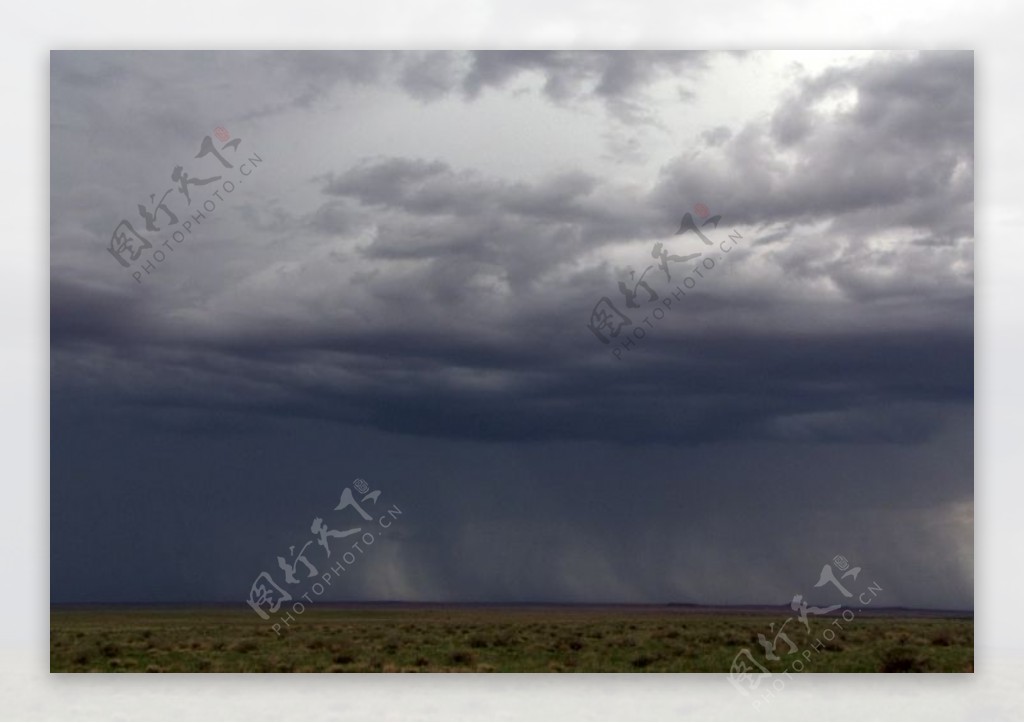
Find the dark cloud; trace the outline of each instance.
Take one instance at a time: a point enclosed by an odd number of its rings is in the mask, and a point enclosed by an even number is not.
[[[657,194],[664,207],[676,206],[679,198],[704,197],[729,210],[733,223],[828,220],[838,233],[860,234],[903,228],[954,239],[969,239],[973,234],[973,55],[969,52],[938,52],[875,60],[858,66],[833,69],[804,80],[785,96],[768,121],[749,124],[726,141],[717,128],[704,135],[708,148],[666,166]]]
[[[288,79],[290,103],[300,107],[307,107],[326,98],[338,84],[393,84],[421,101],[433,101],[452,94],[472,100],[489,90],[502,91],[515,82],[531,76],[540,77],[543,94],[552,101],[566,103],[595,99],[603,102],[615,118],[632,122],[651,122],[640,102],[646,88],[653,82],[666,78],[691,81],[707,68],[712,53],[701,51],[649,51],[641,53],[626,51],[481,50],[477,51],[304,51],[264,54],[258,62],[274,75],[280,73]],[[264,112],[277,112],[286,107],[279,102],[265,105]]]
[[[124,288],[116,289],[93,286],[58,277],[52,280],[50,292],[50,307],[54,312],[50,320],[51,339],[62,346],[73,347],[79,344],[114,345],[146,334],[146,328],[153,320],[151,311]]]
[[[650,173],[643,165],[655,120],[643,97],[657,81],[695,77],[710,68],[707,54],[512,51],[425,53],[74,54],[55,57],[51,283],[53,571],[54,599],[240,599],[252,577],[326,506],[346,478],[376,475],[419,516],[383,553],[378,574],[358,573],[351,596],[436,599],[784,602],[829,554],[859,555],[895,584],[891,604],[970,606],[973,371],[973,61],[970,53],[885,54],[797,79],[760,118],[695,127],[686,147]],[[263,129],[287,113],[318,121],[336,103],[351,103],[336,116],[347,123],[360,104],[332,92],[341,85],[420,99],[510,97],[537,76],[548,107],[576,109],[593,101],[634,126],[624,135],[581,120],[580,130],[611,143],[613,160],[642,164],[628,173],[603,174],[601,167],[472,165],[432,147],[420,155],[353,150],[350,162],[325,152],[293,187],[258,187],[221,211],[151,280],[115,284],[103,247],[139,176],[115,149],[151,148],[141,125],[167,111],[152,130],[163,140],[189,136],[188,114],[211,116],[234,102]],[[608,296],[646,333],[632,350],[601,343],[585,326],[596,303]],[[701,253],[718,263],[692,292],[672,294],[692,271],[689,263],[660,268],[651,247],[659,240],[671,254]],[[714,245],[674,232],[699,201],[722,219],[706,230]],[[629,310],[617,289],[633,271],[648,278],[659,299]],[[283,174],[291,147],[323,142],[287,126],[274,149]],[[188,83],[221,72],[199,91]],[[728,256],[717,244],[736,236]]]
[[[553,100],[561,103],[593,96],[604,100],[609,111],[618,119],[630,122],[651,122],[651,118],[637,101],[639,92],[653,81],[666,77],[678,78],[706,69],[710,53],[693,51],[653,51],[641,53],[626,51],[556,51],[511,50],[507,51],[474,51],[470,68],[462,81],[462,88],[469,97],[474,97],[487,88],[501,88],[525,72],[541,73],[544,78],[543,92]]]
[[[458,171],[441,162],[406,159],[379,159],[362,164],[326,181],[324,193],[355,200],[371,211],[376,222],[372,240],[364,252],[372,258],[429,260],[432,266],[412,273],[429,275],[428,288],[469,290],[479,276],[491,287],[509,286],[515,292],[530,293],[545,272],[605,243],[655,228],[654,221],[635,205],[636,193],[622,193],[594,176],[578,172],[565,173],[528,183],[491,179],[469,171]]]

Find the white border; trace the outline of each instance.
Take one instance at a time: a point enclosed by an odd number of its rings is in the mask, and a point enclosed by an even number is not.
[[[802,676],[765,710],[765,719],[992,719],[1024,716],[1024,636],[1015,614],[1024,596],[1024,573],[1016,551],[1024,549],[1020,404],[1024,397],[1024,256],[1021,231],[1021,129],[1024,3],[864,0],[855,3],[607,0],[593,3],[514,0],[507,2],[268,2],[94,2],[5,3],[0,24],[0,123],[5,141],[0,184],[4,206],[5,261],[0,267],[4,333],[0,361],[3,500],[0,504],[0,614],[0,717],[34,719],[501,719],[758,719],[758,714],[719,676],[667,675],[369,676],[48,676],[49,436],[48,50],[61,48],[360,48],[383,47],[862,48],[970,48],[976,50],[977,288],[976,350],[977,672],[974,676]]]

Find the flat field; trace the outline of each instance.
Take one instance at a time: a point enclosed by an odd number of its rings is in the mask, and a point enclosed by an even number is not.
[[[973,672],[973,617],[903,612],[860,614],[850,621],[834,617],[809,617],[810,631],[796,617],[784,625],[785,638],[777,638],[772,660],[767,659],[758,634],[771,641],[792,612],[784,608],[748,610],[655,606],[574,607],[570,606],[427,606],[379,605],[308,608],[279,636],[250,610],[224,607],[54,607],[51,611],[51,672],[726,672],[744,648],[754,661],[775,672]]]

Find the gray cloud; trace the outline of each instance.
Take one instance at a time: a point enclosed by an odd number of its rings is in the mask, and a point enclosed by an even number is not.
[[[700,51],[664,51],[639,53],[623,51],[485,50],[460,52],[452,51],[348,51],[272,53],[262,57],[259,62],[273,74],[282,73],[296,89],[290,92],[291,103],[304,108],[327,97],[338,84],[393,84],[417,99],[430,102],[454,93],[471,100],[490,90],[500,91],[529,75],[540,76],[542,93],[553,102],[566,103],[595,99],[603,101],[608,111],[620,121],[650,122],[650,118],[640,102],[644,91],[652,82],[668,77],[690,81],[706,69],[711,53]],[[266,111],[282,110],[282,104],[267,104]]]
[[[288,540],[287,520],[321,509],[339,476],[380,475],[422,515],[381,559],[386,575],[359,577],[350,594],[430,598],[784,602],[828,547],[829,556],[848,549],[903,586],[891,603],[970,606],[971,409],[973,404],[973,61],[969,53],[882,54],[780,85],[773,106],[729,125],[697,122],[684,138],[673,129],[647,133],[658,121],[645,96],[662,80],[699,81],[709,55],[669,53],[56,54],[54,60],[51,310],[55,599],[229,599]],[[428,138],[422,154],[392,152],[383,144],[338,151],[323,120],[358,128],[361,98],[349,99],[338,88],[364,88],[382,102],[458,100],[460,114],[489,94],[512,110],[524,82],[540,78],[540,101],[630,171],[608,173],[609,165],[468,163],[457,139]],[[154,181],[137,164],[168,168],[194,146],[196,118],[248,119],[285,181],[255,180],[177,251],[156,275],[137,286],[103,251],[113,224]],[[585,328],[592,308],[605,295],[631,315],[646,337],[619,360]],[[671,283],[650,252],[660,240],[671,254],[720,256],[715,269],[686,298],[672,295],[690,265],[670,264]],[[723,217],[706,248],[693,234],[674,236],[682,216],[700,202]],[[618,285],[632,269],[649,276],[658,302],[626,309]],[[128,554],[127,573],[108,555],[148,532],[159,565]],[[576,111],[597,102],[629,134]],[[658,134],[669,133],[676,152],[659,166]],[[806,536],[807,548],[784,541],[773,521]],[[727,257],[716,246],[731,233],[741,237]],[[657,325],[643,326],[655,308],[672,309]]]
[[[837,232],[866,233],[887,229],[910,228],[948,238],[969,238],[973,232],[973,58],[970,52],[933,53],[890,59],[879,59],[860,66],[837,68],[804,80],[783,99],[768,121],[751,123],[725,141],[718,128],[705,135],[708,148],[666,166],[657,194],[664,207],[675,206],[678,198],[707,197],[729,210],[734,223],[829,220]],[[833,107],[820,106],[830,100]]]

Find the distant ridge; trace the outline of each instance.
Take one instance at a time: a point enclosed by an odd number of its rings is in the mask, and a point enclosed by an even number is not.
[[[589,603],[537,601],[494,602],[466,601],[439,602],[435,601],[368,600],[364,601],[318,601],[311,609],[351,610],[380,608],[405,609],[447,609],[486,608],[507,610],[516,608],[529,609],[577,609],[604,610],[627,609],[640,612],[673,611],[685,614],[729,614],[733,615],[775,613],[786,616],[793,612],[788,604],[742,604],[716,605],[686,602],[648,603],[619,603],[611,602]],[[51,603],[50,609],[163,609],[214,608],[231,609],[246,608],[245,602],[87,602]],[[870,606],[855,611],[857,616],[889,617],[974,618],[974,610],[968,610]],[[822,616],[831,617],[841,616],[843,609]]]

